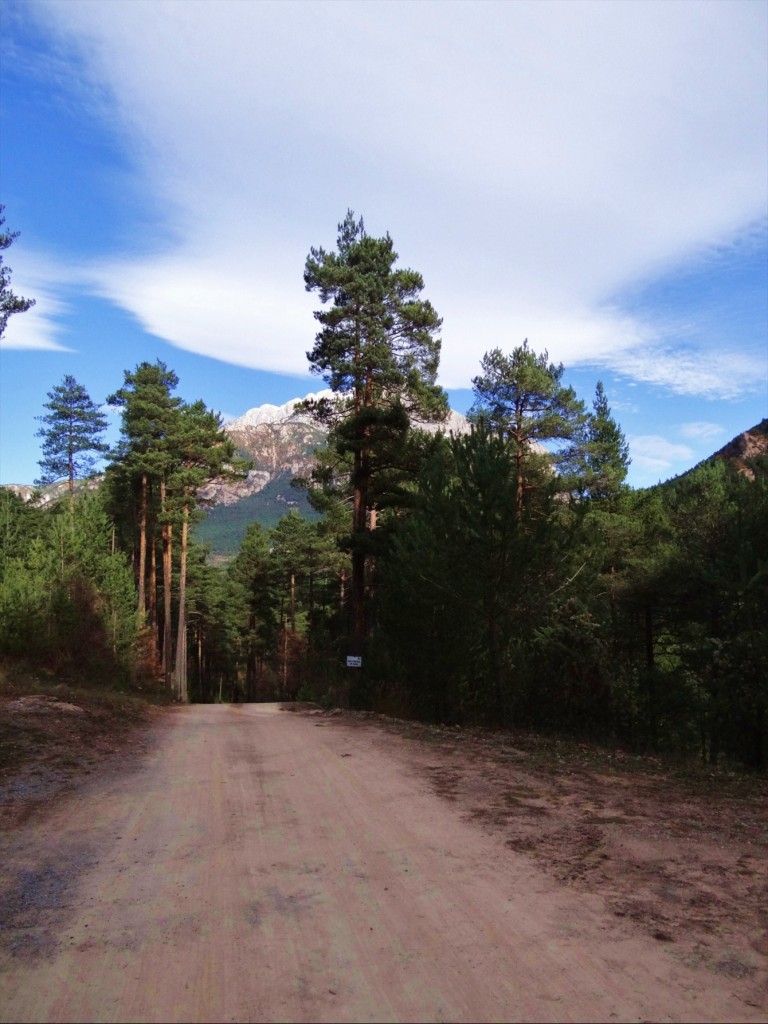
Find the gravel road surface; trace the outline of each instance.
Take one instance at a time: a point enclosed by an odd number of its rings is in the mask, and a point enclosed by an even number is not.
[[[723,980],[678,962],[670,947],[632,933],[607,914],[599,896],[567,889],[463,816],[400,758],[385,734],[321,715],[289,713],[278,705],[196,706],[168,710],[151,751],[123,774],[110,770],[3,836],[0,852],[3,905],[0,910],[0,1021],[697,1021],[766,1020],[765,1011],[740,1002]]]

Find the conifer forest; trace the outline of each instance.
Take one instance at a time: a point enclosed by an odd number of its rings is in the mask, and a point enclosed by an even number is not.
[[[438,382],[441,318],[423,294],[421,274],[399,266],[391,237],[372,238],[350,212],[340,226],[334,249],[311,248],[305,265],[304,286],[317,297],[316,335],[307,360],[334,397],[307,403],[306,411],[328,431],[311,476],[299,481],[318,517],[311,521],[292,511],[270,530],[252,522],[237,554],[224,565],[211,560],[194,527],[208,511],[198,493],[210,479],[243,477],[249,465],[205,403],[183,399],[175,372],[159,361],[130,368],[106,400],[121,415],[121,440],[107,450],[100,407],[72,376],[53,386],[41,415],[41,483],[67,481],[60,500],[42,505],[0,488],[0,654],[58,672],[84,676],[110,687],[162,690],[182,702],[297,700],[366,709],[430,722],[532,730],[756,771],[768,766],[768,456],[761,454],[739,467],[717,458],[650,490],[627,487],[628,447],[601,382],[584,398],[563,383],[564,367],[524,341],[487,352],[472,382],[471,432],[440,430],[449,406]]]

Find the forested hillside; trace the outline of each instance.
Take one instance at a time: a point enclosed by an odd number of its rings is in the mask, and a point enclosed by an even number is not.
[[[475,378],[470,433],[422,430],[418,424],[443,422],[447,398],[437,384],[439,317],[421,297],[420,275],[396,268],[391,238],[372,239],[350,215],[341,226],[335,251],[311,250],[304,280],[323,302],[311,363],[332,391],[305,406],[328,438],[305,485],[314,519],[292,509],[269,529],[252,522],[227,566],[212,565],[192,527],[201,514],[203,488],[212,480],[248,471],[214,413],[176,397],[177,376],[161,363],[136,366],[109,400],[122,412],[122,433],[99,489],[78,494],[68,486],[59,502],[40,508],[0,490],[0,654],[116,685],[148,685],[172,691],[180,701],[311,699],[447,723],[526,728],[762,770],[768,765],[768,423],[756,425],[734,459],[727,450],[676,480],[641,492],[625,487],[628,448],[599,381],[590,405],[563,384],[563,367],[524,344],[487,353]],[[47,463],[73,468],[73,454],[99,450],[101,424],[91,418],[90,400],[70,379],[54,392],[44,431]],[[72,435],[73,410],[88,427]]]

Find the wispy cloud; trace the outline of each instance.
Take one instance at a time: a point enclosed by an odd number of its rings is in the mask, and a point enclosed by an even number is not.
[[[676,395],[695,396],[712,399],[734,399],[744,395],[755,394],[765,389],[766,363],[764,352],[747,351],[726,347],[719,351],[700,349],[688,345],[677,348],[665,345],[650,345],[644,348],[626,350],[604,357],[604,363],[616,372],[644,383],[663,387]]]
[[[302,374],[308,371],[306,355],[314,331],[312,310],[315,305],[299,286],[290,287],[279,273],[271,272],[245,252],[235,268],[211,266],[202,254],[199,259],[169,257],[135,263],[115,263],[92,269],[91,276],[93,290],[129,311],[147,332],[185,349],[239,365],[285,373]]]
[[[723,427],[719,424],[705,421],[695,421],[682,424],[679,430],[684,437],[697,441],[710,441],[722,436],[725,432]]]
[[[688,464],[694,457],[694,451],[689,447],[683,444],[672,442],[658,435],[642,435],[628,438],[633,462],[650,470],[656,470],[665,474],[672,470],[676,464]]]
[[[64,284],[59,270],[46,260],[26,251],[13,252],[13,267],[12,290],[17,296],[33,299],[35,304],[22,314],[10,316],[0,346],[3,350],[29,350],[72,351],[69,347],[62,343],[59,339],[64,330],[62,320],[70,308],[62,295]]]
[[[373,234],[390,230],[404,261],[425,273],[427,293],[444,318],[443,383],[466,387],[488,347],[517,345],[523,338],[569,364],[593,362],[680,394],[737,395],[754,386],[755,360],[733,348],[705,360],[691,335],[682,354],[653,313],[629,312],[614,298],[628,288],[748,229],[764,214],[766,67],[761,45],[765,10],[755,4],[455,3],[204,3],[186,4],[39,0],[38,14],[110,104],[109,123],[131,153],[151,203],[165,215],[159,249],[97,260],[92,270],[98,292],[131,313],[149,331],[176,345],[245,366],[300,374],[314,330],[311,298],[303,295],[301,273],[309,245],[333,245],[336,223],[350,205],[365,216]]]
[[[59,323],[51,317],[53,303],[49,301],[46,305],[48,313],[44,312],[42,308],[33,308],[21,317],[14,317],[9,320],[6,330],[0,342],[0,350],[24,350],[73,351],[58,341],[57,336],[61,334],[62,329]]]

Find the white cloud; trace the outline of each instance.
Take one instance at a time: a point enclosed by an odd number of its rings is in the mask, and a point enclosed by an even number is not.
[[[671,442],[658,435],[642,435],[628,438],[633,463],[650,470],[656,470],[666,472],[672,469],[675,464],[690,462],[694,457],[694,451],[689,447],[682,444]]]
[[[685,437],[697,441],[708,441],[716,439],[724,434],[724,428],[720,424],[703,421],[695,421],[682,424],[680,428],[680,433]]]
[[[754,381],[754,362],[728,350],[705,364],[694,350],[682,359],[660,346],[665,324],[630,315],[610,303],[621,290],[710,246],[727,241],[764,215],[766,173],[764,8],[750,2],[666,4],[569,2],[416,4],[360,3],[150,3],[41,0],[38,10],[82,56],[92,80],[104,89],[104,112],[132,154],[152,204],[166,213],[157,250],[94,268],[101,293],[132,313],[149,331],[185,348],[249,367],[303,373],[315,328],[300,276],[309,245],[333,246],[336,223],[349,205],[363,213],[373,234],[390,229],[403,262],[424,272],[429,296],[445,320],[442,380],[448,386],[467,386],[487,348],[519,344],[524,337],[569,364],[598,361],[626,375],[685,394],[702,394],[740,393]]]
[[[45,303],[49,313],[44,312],[42,307],[34,307],[23,314],[18,314],[9,319],[4,335],[0,340],[0,350],[27,350],[72,351],[55,339],[62,329],[50,315],[52,302]]]
[[[715,351],[688,346],[676,349],[666,345],[652,345],[605,356],[603,362],[617,373],[633,378],[637,381],[666,388],[674,394],[716,399],[733,399],[746,395],[759,393],[765,389],[766,369],[765,355],[761,352],[728,348]]]
[[[109,264],[93,272],[93,288],[131,312],[147,332],[164,339],[179,347],[238,365],[299,375],[308,373],[306,350],[311,347],[316,325],[312,315],[313,303],[301,288],[290,288],[282,277],[268,272],[244,258],[231,272],[207,265],[205,259],[183,262],[178,257],[133,264]]]
[[[551,359],[571,367],[581,364],[617,362],[631,347],[639,350],[656,339],[653,327],[608,308],[558,308],[554,302],[537,304],[528,297],[520,297],[519,301],[510,300],[508,307],[481,301],[476,305],[459,297],[448,296],[439,307],[444,317],[444,345],[440,372],[447,387],[465,387],[479,371],[480,357],[494,346],[509,351],[527,338],[534,351],[541,352],[546,349]]]
[[[18,296],[33,299],[35,304],[25,312],[12,315],[8,321],[5,332],[0,342],[0,350],[27,350],[72,351],[58,340],[63,330],[61,319],[68,311],[68,305],[61,295],[63,283],[59,269],[44,259],[29,252],[13,252],[13,274],[11,284],[12,291]]]

